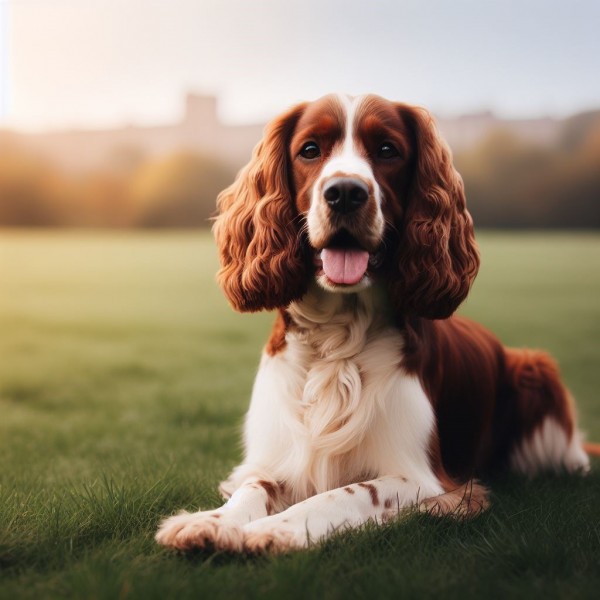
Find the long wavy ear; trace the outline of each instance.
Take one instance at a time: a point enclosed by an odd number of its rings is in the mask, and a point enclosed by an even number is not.
[[[218,214],[213,229],[219,252],[221,267],[217,278],[229,301],[236,310],[244,312],[283,307],[304,294],[307,283],[307,262],[300,229],[299,216],[295,206],[289,169],[288,147],[292,133],[305,105],[298,105],[273,121],[267,126],[263,140],[256,146],[251,160],[238,175],[234,183],[217,197]]]
[[[462,179],[453,166],[450,150],[438,134],[432,116],[424,109],[398,104],[398,109],[412,134],[415,151],[413,172],[407,205],[398,228],[399,236],[397,253],[393,268],[398,271],[390,277],[390,293],[397,310],[404,315],[437,319],[449,317],[466,297],[479,268],[479,256],[474,234],[472,218],[467,210]]]

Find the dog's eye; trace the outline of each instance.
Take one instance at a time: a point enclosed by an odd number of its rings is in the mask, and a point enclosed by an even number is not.
[[[320,156],[320,151],[319,147],[316,143],[311,141],[312,142],[306,142],[302,147],[299,153],[303,158],[311,160]]]
[[[384,159],[389,159],[394,158],[400,156],[398,150],[391,143],[385,142],[379,147],[378,152],[378,157]]]

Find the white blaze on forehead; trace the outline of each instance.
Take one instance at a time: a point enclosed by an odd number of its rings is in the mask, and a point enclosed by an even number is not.
[[[353,133],[355,128],[355,124],[357,111],[364,97],[360,96],[354,98],[350,98],[344,95],[337,95],[338,99],[345,112],[345,127],[343,143],[339,152],[333,155],[330,159],[324,166],[319,180],[337,173],[360,176],[374,181],[373,172],[370,165],[366,159],[361,155],[356,147]]]

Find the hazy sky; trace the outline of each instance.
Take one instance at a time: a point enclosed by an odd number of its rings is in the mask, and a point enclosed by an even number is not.
[[[441,114],[451,115],[488,108],[507,116],[563,115],[600,105],[600,2],[596,0],[368,0],[0,0],[0,124],[31,129],[71,126],[103,126],[128,122],[148,123],[172,121],[180,116],[184,90],[217,93],[222,97],[221,113],[226,120],[238,122],[263,120],[298,100],[314,98],[331,91],[374,92],[395,99],[422,104]]]

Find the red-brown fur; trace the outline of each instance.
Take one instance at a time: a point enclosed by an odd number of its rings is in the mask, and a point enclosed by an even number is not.
[[[271,357],[282,351],[286,346],[285,334],[290,324],[290,317],[285,311],[279,310],[268,341],[265,347],[265,350]]]
[[[266,131],[264,140],[256,147],[252,159],[233,184],[219,195],[217,205],[220,214],[213,228],[219,250],[222,267],[218,275],[219,282],[232,305],[239,311],[253,311],[282,307],[302,295],[307,285],[307,256],[299,233],[300,222],[290,187],[288,159],[285,150],[296,122],[303,110],[302,105],[293,109],[270,124]]]
[[[562,383],[555,362],[544,352],[505,348],[493,334],[477,323],[461,317],[435,321],[416,319],[406,323],[407,340],[405,367],[420,377],[436,411],[440,451],[438,456],[434,449],[433,455],[441,458],[445,471],[463,481],[473,476],[506,467],[510,450],[515,444],[532,433],[547,416],[553,416],[564,428],[568,436],[572,436],[574,424],[573,409],[570,398]]]
[[[411,138],[410,142],[415,149],[413,176],[410,183],[407,201],[399,229],[401,233],[397,245],[395,264],[399,272],[388,277],[391,297],[397,306],[398,313],[436,319],[450,316],[466,296],[479,269],[479,257],[475,240],[471,215],[467,212],[462,180],[452,164],[450,151],[437,135],[432,118],[428,113],[420,109],[403,106],[398,108],[408,124]]]
[[[555,363],[545,353],[504,348],[491,332],[466,319],[449,318],[466,296],[479,268],[479,257],[460,175],[454,170],[449,149],[438,136],[432,118],[425,110],[371,96],[362,103],[353,135],[364,156],[372,156],[374,146],[384,140],[393,142],[401,154],[395,161],[370,160],[374,175],[383,192],[386,227],[384,245],[386,257],[382,266],[371,274],[387,288],[389,301],[406,341],[403,369],[419,377],[436,413],[437,431],[431,442],[430,455],[436,474],[448,492],[474,476],[506,465],[511,449],[534,432],[546,417],[552,416],[570,437],[574,432],[573,404],[561,381]],[[310,249],[303,227],[322,162],[297,160],[299,150],[306,139],[318,140],[324,161],[337,149],[345,127],[344,114],[331,96],[295,108],[270,124],[250,163],[235,183],[220,195],[215,232],[222,263],[219,280],[233,306],[241,311],[282,308],[302,296],[314,271]],[[284,310],[278,316],[266,351],[272,355],[285,348],[285,331],[293,325]],[[360,237],[360,228],[373,204],[367,204],[352,233]]]

